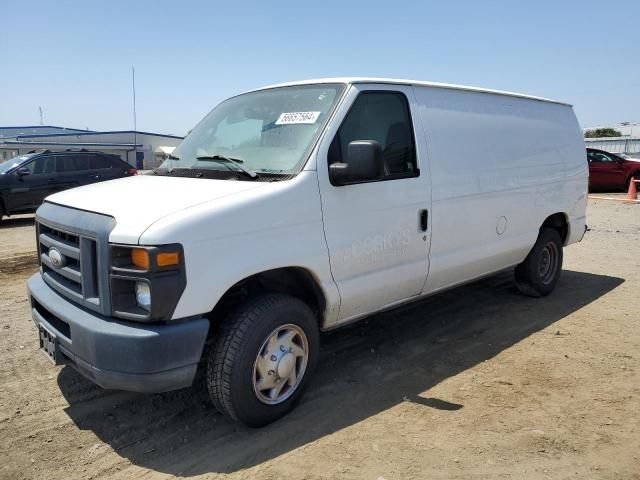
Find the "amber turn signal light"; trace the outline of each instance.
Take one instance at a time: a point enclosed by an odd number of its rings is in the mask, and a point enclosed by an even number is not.
[[[134,266],[148,271],[150,263],[149,260],[149,255],[147,250],[139,248],[133,248],[131,251],[131,260]]]
[[[162,252],[157,254],[156,259],[156,264],[158,267],[175,266],[179,265],[180,258],[179,257],[179,252]]]

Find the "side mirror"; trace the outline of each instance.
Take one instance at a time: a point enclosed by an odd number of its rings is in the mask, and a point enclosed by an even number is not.
[[[384,177],[384,161],[380,144],[372,140],[357,140],[349,143],[347,153],[347,159],[346,163],[332,163],[329,168],[330,179],[332,184],[338,186],[354,183],[379,180]]]
[[[16,173],[19,178],[20,177],[26,176],[31,174],[30,170],[28,168],[24,167],[21,167],[16,170]]]

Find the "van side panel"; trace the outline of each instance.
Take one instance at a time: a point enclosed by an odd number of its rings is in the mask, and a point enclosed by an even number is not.
[[[587,182],[585,150],[580,131],[571,107],[560,104],[494,94],[414,86],[425,133],[432,177],[432,239],[429,276],[423,293],[431,293],[519,263],[524,259],[535,242],[541,224],[550,214],[562,212],[572,219],[584,218]],[[577,239],[572,222],[570,242]]]

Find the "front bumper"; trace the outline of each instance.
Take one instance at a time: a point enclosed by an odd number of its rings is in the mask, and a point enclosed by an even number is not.
[[[162,324],[148,324],[120,321],[91,312],[72,303],[60,296],[46,284],[39,273],[30,278],[27,285],[31,303],[33,319],[37,327],[42,326],[56,335],[56,361],[71,366],[84,376],[103,388],[145,392],[163,392],[191,386],[194,378],[208,332],[209,322],[203,318],[199,318]]]

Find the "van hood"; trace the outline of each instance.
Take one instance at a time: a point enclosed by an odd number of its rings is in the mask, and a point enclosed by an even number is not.
[[[111,233],[110,240],[115,242],[136,244],[144,231],[155,222],[168,215],[204,203],[218,200],[258,188],[263,188],[269,183],[241,181],[144,175],[129,177],[75,188],[54,194],[46,198],[46,202],[111,216],[116,219],[116,226]]]

